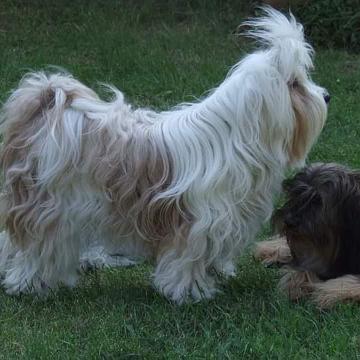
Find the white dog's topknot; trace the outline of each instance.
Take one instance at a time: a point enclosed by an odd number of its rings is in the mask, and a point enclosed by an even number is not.
[[[303,43],[304,39],[303,27],[299,22],[298,24],[292,13],[289,13],[289,17],[288,17],[268,6],[259,7],[264,14],[264,16],[248,20],[243,25],[250,28],[244,35],[254,38],[264,44],[272,46],[276,45],[287,39],[292,39]]]
[[[276,10],[268,6],[264,6],[260,8],[264,15],[244,22],[244,26],[249,28],[244,35],[255,39],[262,47],[270,51],[270,55],[283,77],[289,81],[299,65],[307,69],[313,68],[312,58],[314,51],[310,44],[305,41],[303,26],[297,22],[292,13],[287,16]]]

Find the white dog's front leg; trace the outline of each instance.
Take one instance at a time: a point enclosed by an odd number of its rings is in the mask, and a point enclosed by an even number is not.
[[[175,250],[171,250],[164,253],[159,260],[154,275],[154,285],[162,294],[170,300],[178,304],[180,304],[191,301],[191,300],[196,302],[205,299],[209,299],[213,297],[217,291],[214,278],[208,273],[204,259],[192,260],[183,256],[178,257]]]
[[[231,260],[227,260],[225,261],[221,259],[214,262],[214,269],[217,275],[218,275],[226,279],[231,278],[236,276],[236,266],[235,266],[233,261]]]

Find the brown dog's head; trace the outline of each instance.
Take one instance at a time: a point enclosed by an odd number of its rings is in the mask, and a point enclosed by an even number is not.
[[[287,238],[293,259],[291,264],[295,269],[314,272],[322,279],[334,278],[346,274],[360,274],[360,172],[352,171],[343,166],[335,164],[315,164],[305,168],[292,178],[283,183],[286,199],[285,204],[274,213],[273,222],[278,231]]]

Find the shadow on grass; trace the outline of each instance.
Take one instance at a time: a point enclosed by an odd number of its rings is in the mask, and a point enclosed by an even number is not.
[[[73,308],[84,305],[90,308],[109,309],[116,307],[147,308],[153,308],[157,310],[160,306],[164,311],[188,312],[206,310],[210,308],[219,309],[235,309],[240,306],[254,309],[263,308],[277,297],[284,298],[277,291],[276,286],[278,279],[276,269],[266,269],[260,264],[254,261],[250,256],[246,255],[240,261],[236,277],[221,282],[219,286],[220,291],[213,300],[205,300],[198,303],[186,304],[180,307],[168,301],[154,289],[151,283],[151,276],[152,266],[146,264],[128,268],[107,269],[92,271],[82,275],[77,286],[73,289],[61,288],[55,292],[50,292],[47,297],[40,297],[36,295],[29,295],[23,294],[16,297],[9,297],[2,289],[0,296],[3,306],[10,301],[13,305],[30,306],[35,311],[51,310],[56,313],[56,309]]]

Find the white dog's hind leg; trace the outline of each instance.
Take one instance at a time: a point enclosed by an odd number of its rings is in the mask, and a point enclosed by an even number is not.
[[[117,253],[109,253],[105,247],[101,245],[92,245],[81,254],[80,259],[80,268],[85,271],[92,269],[106,268],[119,267],[126,267],[133,266],[139,263],[139,261],[131,259],[127,257]]]
[[[2,283],[8,294],[31,293],[43,294],[47,293],[49,289],[55,289],[61,284],[71,287],[75,286],[78,278],[79,247],[80,243],[79,237],[72,235],[65,230],[71,227],[64,223],[56,230],[52,231],[52,237],[45,239],[29,240],[23,249],[12,244],[9,238],[5,240],[6,244],[2,249],[10,249],[10,251],[2,251],[1,254],[2,273],[3,277]]]
[[[0,278],[4,277],[5,272],[8,267],[8,263],[9,263],[16,253],[16,249],[12,243],[11,244],[10,238],[8,232],[4,231],[3,230],[0,234]]]
[[[81,254],[80,259],[80,268],[85,271],[94,268],[100,268],[123,267],[133,266],[142,263],[145,258],[151,257],[152,251],[148,243],[144,242],[143,238],[136,236],[135,232],[128,228],[124,229],[121,229],[115,234],[107,232],[106,229],[102,229],[97,239],[94,239]]]

